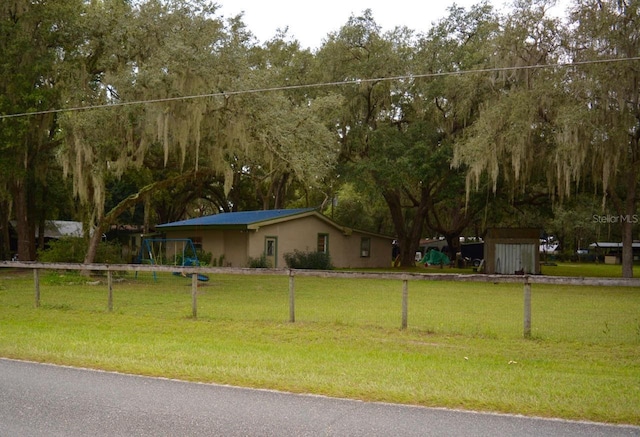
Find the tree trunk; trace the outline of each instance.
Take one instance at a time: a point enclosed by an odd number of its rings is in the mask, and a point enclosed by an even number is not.
[[[633,278],[633,238],[632,231],[633,223],[632,219],[633,215],[623,217],[625,220],[622,224],[622,276],[625,278]]]
[[[90,237],[87,252],[85,256],[84,262],[85,264],[94,263],[97,252],[98,247],[101,240],[101,237],[103,233],[101,227],[96,227],[93,233]]]
[[[397,236],[400,258],[400,265],[403,267],[410,267],[415,265],[415,254],[418,249],[420,240],[422,234],[426,211],[425,202],[423,201],[418,205],[414,207],[415,214],[411,220],[406,219],[402,208],[400,193],[387,191],[383,195],[388,206]]]
[[[419,236],[417,240],[409,235],[405,235],[404,238],[398,238],[398,242],[400,253],[400,266],[405,267],[410,267],[415,266],[416,261],[415,256],[417,250],[419,246]]]
[[[625,278],[633,278],[633,224],[637,221],[636,208],[637,178],[637,171],[635,166],[632,166],[629,176],[630,183],[626,194],[625,209],[622,219],[622,276]]]
[[[9,214],[10,207],[9,202],[3,201],[0,205],[1,216],[0,217],[0,260],[6,260],[10,259],[11,252],[10,243],[9,218],[10,212]]]
[[[278,179],[276,188],[275,189],[275,194],[274,209],[280,209],[284,208],[286,198],[286,194],[289,177],[289,173],[283,173]]]
[[[98,247],[103,235],[122,213],[136,204],[141,201],[146,201],[154,191],[174,185],[179,182],[192,177],[196,178],[212,174],[211,170],[201,169],[200,170],[187,173],[175,177],[152,183],[142,188],[139,192],[129,196],[123,200],[100,219],[89,241],[89,246],[84,261],[86,265],[94,262]],[[145,228],[145,232],[149,232],[150,228]],[[146,222],[144,226],[149,226]]]
[[[447,242],[448,246],[448,250],[450,259],[453,262],[457,260],[457,255],[460,251],[461,253],[460,233],[454,234],[445,234],[445,238]],[[457,262],[455,267],[458,267]]]
[[[42,216],[38,219],[38,239],[36,247],[36,256],[39,249],[41,251],[45,249],[44,248],[45,241],[46,221],[44,215],[40,215]]]
[[[14,183],[14,194],[13,192],[16,222],[17,240],[17,247],[18,257],[20,261],[33,261],[35,258],[35,230],[29,216],[29,205],[27,191],[27,184],[25,180],[19,180]]]

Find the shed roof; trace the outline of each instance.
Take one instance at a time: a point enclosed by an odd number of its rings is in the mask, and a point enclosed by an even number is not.
[[[83,237],[83,223],[75,221],[55,220],[46,220],[44,230],[44,238],[53,239],[58,239],[64,237]],[[10,221],[10,225],[15,229],[17,225],[17,221]],[[39,228],[36,226],[36,237],[39,237]]]
[[[52,220],[45,222],[45,237],[52,238],[58,238],[66,236],[77,237],[83,237],[83,222],[72,221]]]
[[[300,208],[298,209],[287,209],[223,213],[158,225],[156,228],[164,229],[171,228],[214,227],[230,229],[245,229],[269,222],[275,222],[284,221],[299,216],[310,215],[316,213],[315,208]]]
[[[589,247],[594,249],[597,248],[609,249],[616,248],[620,248],[620,250],[623,246],[623,243],[619,242],[596,242],[590,244]],[[632,242],[632,247],[635,248],[640,248],[640,242],[636,241],[633,241],[635,242]]]

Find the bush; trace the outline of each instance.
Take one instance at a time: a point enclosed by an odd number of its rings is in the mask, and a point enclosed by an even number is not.
[[[221,255],[217,258],[213,258],[213,255],[209,252],[208,252],[211,257],[211,265],[214,267],[224,267],[225,255],[223,254]]]
[[[184,265],[188,266],[193,265],[193,262],[195,259],[192,254],[188,254],[183,258],[182,253],[177,253],[173,261],[169,259],[170,260],[165,260],[164,264],[169,264],[173,262],[177,265]],[[205,252],[199,249],[198,248],[196,254],[198,265],[203,266],[207,266],[211,265],[212,257],[211,252]]]
[[[64,237],[57,240],[53,240],[48,243],[49,247],[38,252],[38,260],[42,262],[56,262],[79,263],[83,263],[87,248],[87,243],[83,238]]]
[[[83,263],[88,247],[88,241],[82,238],[70,237],[64,237],[57,240],[53,240],[48,243],[48,248],[38,252],[38,259],[42,262],[50,262]],[[122,253],[120,245],[114,242],[101,242],[98,247],[95,260],[96,263],[122,264],[126,262],[122,257]]]
[[[271,264],[267,258],[264,254],[259,257],[260,258],[255,258],[249,257],[249,261],[248,262],[249,268],[270,268]]]
[[[300,269],[306,269],[329,270],[334,269],[331,263],[329,254],[322,252],[304,252],[296,250],[293,253],[284,253],[284,258],[286,263],[289,268]]]
[[[96,257],[94,261],[96,263],[119,264],[126,264],[127,262],[122,255],[122,247],[118,242],[114,241],[115,242],[100,242],[97,250]]]
[[[197,250],[197,255],[201,266],[209,266],[212,264],[212,260],[213,256],[211,252],[206,252],[200,249]]]

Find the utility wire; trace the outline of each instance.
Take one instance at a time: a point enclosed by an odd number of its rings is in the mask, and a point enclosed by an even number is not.
[[[567,68],[585,65],[636,61],[640,60],[640,56],[632,57],[550,64],[539,64],[526,66],[502,67],[431,73],[363,79],[354,79],[341,81],[294,85],[245,90],[229,91],[185,96],[112,103],[37,111],[0,115],[0,120],[14,118],[68,112],[75,112],[99,109],[139,105],[191,100],[216,97],[226,97],[230,96],[292,90],[367,83],[375,82],[405,80],[474,74],[553,68]]]

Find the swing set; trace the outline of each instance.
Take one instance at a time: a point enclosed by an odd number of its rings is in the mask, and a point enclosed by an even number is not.
[[[195,266],[200,266],[200,264],[195,246],[191,239],[174,239],[152,238],[143,238],[140,250],[137,260],[139,264],[164,265],[169,265],[186,267]],[[199,281],[208,281],[209,277],[198,273],[197,277]],[[167,254],[173,255],[173,262],[171,263]],[[157,280],[156,272],[153,272],[154,280]],[[174,272],[173,275],[183,275],[179,272]],[[192,277],[188,273],[185,277]],[[172,248],[172,253],[168,250]]]

